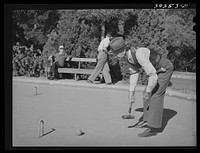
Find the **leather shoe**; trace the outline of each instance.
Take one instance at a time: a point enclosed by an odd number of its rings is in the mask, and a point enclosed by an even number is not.
[[[60,80],[58,78],[54,77],[53,80]]]
[[[87,81],[88,83],[92,83],[94,82],[88,79]]]
[[[135,128],[144,128],[148,127],[147,124],[147,123],[148,122],[144,121],[143,122],[136,125],[135,124]]]
[[[106,85],[112,85],[114,83],[109,82],[111,83],[106,83]]]
[[[55,77],[51,76],[47,79],[52,80],[54,80],[54,78]]]
[[[148,128],[148,125],[146,124],[142,125],[136,125],[135,128]]]
[[[138,134],[138,137],[148,137],[157,135],[157,131],[156,130],[152,128],[150,128],[146,129],[143,133]]]

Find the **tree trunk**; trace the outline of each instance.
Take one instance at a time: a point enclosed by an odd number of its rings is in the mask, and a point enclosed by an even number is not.
[[[118,25],[119,30],[119,34],[123,35],[124,33],[124,21],[123,20],[119,20]]]
[[[103,40],[105,35],[105,21],[103,21],[101,27],[101,40]]]

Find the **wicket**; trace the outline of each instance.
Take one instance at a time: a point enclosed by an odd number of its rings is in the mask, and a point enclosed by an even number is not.
[[[44,137],[44,121],[42,120],[41,119],[38,125],[38,129],[39,137],[40,139],[43,135]]]

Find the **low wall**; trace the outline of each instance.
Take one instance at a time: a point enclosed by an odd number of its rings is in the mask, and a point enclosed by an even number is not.
[[[171,88],[181,90],[185,89],[186,90],[191,90],[196,91],[196,73],[182,72],[177,72],[175,70],[170,81],[172,83],[171,86],[172,84]]]

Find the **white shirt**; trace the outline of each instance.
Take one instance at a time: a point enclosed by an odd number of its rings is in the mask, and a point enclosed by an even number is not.
[[[135,63],[132,57],[131,50],[130,50],[126,53],[127,55],[128,61],[133,64],[135,64]]]
[[[106,50],[109,45],[110,41],[109,37],[107,37],[103,39],[100,43],[99,48],[98,46],[98,51],[101,51]]]
[[[143,68],[146,73],[149,77],[148,80],[148,84],[146,90],[146,92],[151,92],[155,86],[157,82],[158,77],[156,73],[156,71],[154,67],[150,61],[149,62],[150,50],[148,48],[144,48],[140,47],[142,48],[138,48],[136,52],[136,57],[138,61],[138,62]],[[128,90],[133,91],[135,91],[136,82],[138,81],[138,75],[137,73],[133,73],[137,71],[136,68],[134,71],[134,67],[132,68],[131,68],[132,73],[130,79],[130,89]],[[127,55],[128,57],[129,55],[128,60],[131,55],[132,58],[131,54],[128,53]]]

